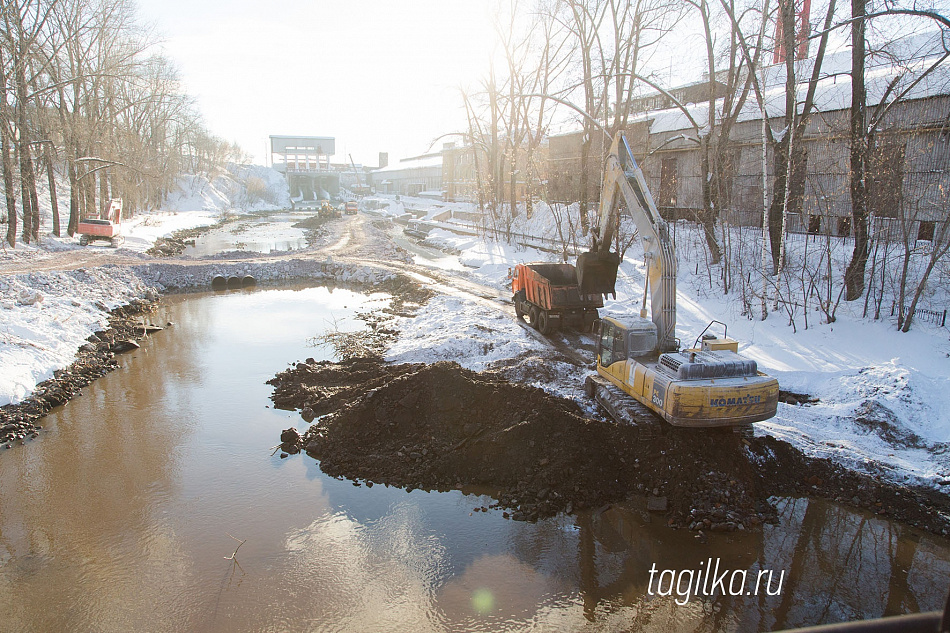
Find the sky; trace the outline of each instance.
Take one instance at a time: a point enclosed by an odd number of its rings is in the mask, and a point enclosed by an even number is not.
[[[185,92],[195,97],[206,126],[213,135],[236,142],[259,164],[266,162],[269,135],[331,136],[337,140],[333,162],[346,162],[350,153],[356,162],[376,167],[380,152],[388,152],[390,165],[399,159],[424,153],[438,136],[466,128],[460,89],[473,87],[487,72],[496,37],[491,14],[492,0],[252,0],[138,0],[140,21],[150,25],[162,42],[163,52],[179,67]],[[435,140],[434,150],[453,138]]]

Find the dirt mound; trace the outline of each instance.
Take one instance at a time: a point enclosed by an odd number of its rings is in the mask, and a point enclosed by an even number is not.
[[[728,430],[677,429],[663,423],[641,428],[588,418],[577,404],[533,387],[507,381],[498,374],[470,372],[453,363],[387,365],[378,358],[357,358],[336,364],[309,359],[271,379],[276,407],[299,410],[307,423],[322,415],[301,437],[294,429],[286,429],[281,439],[287,452],[307,451],[328,475],[400,487],[490,493],[511,518],[528,520],[621,502],[665,514],[668,525],[696,530],[726,531],[748,529],[776,518],[771,496],[819,496],[862,508],[939,533],[948,533],[948,497],[938,491],[900,486],[867,474],[847,470],[827,460],[809,458],[791,445],[771,437],[745,437]]]
[[[551,395],[538,388],[511,383],[489,374],[477,374],[445,361],[431,365],[384,365],[366,359],[342,364],[302,363],[273,379],[277,407],[308,409],[316,415],[334,410],[305,433],[300,444],[330,475],[407,487],[441,490],[470,487],[493,491],[500,507],[511,510],[514,518],[531,519],[638,498],[654,510],[669,511],[670,525],[717,530],[743,529],[773,517],[747,445],[733,432],[696,432],[660,426],[648,440],[640,429],[587,418],[575,403]]]
[[[148,254],[155,257],[171,257],[180,255],[188,246],[193,246],[197,237],[209,232],[219,225],[210,225],[186,229],[182,229],[177,231],[170,236],[158,237],[152,247],[145,252]]]
[[[299,409],[304,418],[322,416],[359,399],[367,392],[385,385],[393,378],[421,369],[424,365],[385,365],[377,358],[356,357],[339,363],[324,361],[316,362],[311,358],[279,374],[267,382],[276,388],[271,398],[277,408],[289,410]]]

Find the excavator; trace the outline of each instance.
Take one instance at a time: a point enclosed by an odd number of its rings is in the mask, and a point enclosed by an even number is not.
[[[597,344],[597,374],[586,378],[585,391],[617,421],[640,425],[651,423],[655,414],[677,427],[742,427],[775,416],[780,389],[777,380],[759,371],[756,362],[738,355],[738,341],[729,338],[726,325],[712,321],[689,348],[682,349],[676,335],[676,259],[667,224],[660,215],[623,132],[616,134],[606,161],[598,219],[591,250],[580,255],[576,263],[579,292],[616,295],[616,280],[620,259],[618,253],[609,251],[622,210],[632,218],[643,244],[646,273],[643,302],[639,316],[601,318]],[[715,324],[722,326],[722,335],[708,333]],[[650,298],[650,320],[646,308],[648,293]]]

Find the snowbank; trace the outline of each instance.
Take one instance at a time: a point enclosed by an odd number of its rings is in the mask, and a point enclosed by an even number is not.
[[[51,377],[54,371],[70,364],[90,334],[106,328],[110,310],[136,299],[157,299],[160,292],[190,289],[209,289],[214,276],[252,276],[260,283],[276,283],[302,279],[333,279],[339,282],[373,286],[392,278],[393,273],[366,266],[339,264],[330,260],[292,259],[283,261],[232,263],[209,262],[191,265],[171,264],[159,261],[130,267],[110,266],[59,272],[38,272],[0,277],[0,406],[21,401],[33,391],[37,384]]]
[[[196,211],[207,211],[221,213],[228,211],[236,211],[245,212],[275,210],[290,207],[290,197],[289,188],[283,176],[274,169],[261,166],[230,164],[226,173],[210,178],[205,175],[184,175],[179,178],[175,189],[167,197],[162,206],[162,210],[179,212]]]
[[[0,278],[0,400],[0,405],[20,401],[30,394],[38,383],[52,377],[54,370],[65,367],[72,362],[78,349],[91,334],[107,327],[109,311],[134,299],[146,297],[157,298],[158,294],[128,268],[92,268],[63,272],[33,273]]]

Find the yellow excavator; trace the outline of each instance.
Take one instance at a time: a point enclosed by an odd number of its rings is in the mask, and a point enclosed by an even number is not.
[[[588,395],[602,405],[618,422],[642,424],[655,413],[676,427],[722,427],[746,425],[774,417],[780,392],[777,380],[758,371],[756,362],[738,355],[738,342],[727,337],[726,326],[714,320],[689,348],[681,349],[676,334],[676,258],[666,222],[661,217],[622,131],[615,138],[607,156],[598,219],[591,251],[579,255],[576,265],[580,293],[616,294],[616,278],[620,259],[610,248],[622,209],[633,219],[643,244],[646,272],[643,305],[639,316],[620,318],[606,317],[600,320],[597,349],[597,374],[588,377],[585,386]],[[707,333],[716,323],[724,328],[721,336]],[[646,303],[649,292],[651,319],[647,319]]]

